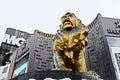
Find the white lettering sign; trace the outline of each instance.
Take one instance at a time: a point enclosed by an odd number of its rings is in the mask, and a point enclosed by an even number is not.
[[[6,43],[15,45],[19,46],[26,40],[23,38],[16,38],[16,36],[10,36],[9,34],[5,34],[4,39],[3,37],[3,42],[8,42]]]
[[[57,79],[50,78],[46,78],[43,80],[72,80],[69,78]],[[28,80],[37,80],[32,78],[30,79]],[[80,79],[83,80],[88,80],[86,79]],[[103,79],[97,79],[100,80],[105,80]]]
[[[44,80],[59,80],[57,79],[49,78],[45,78]],[[64,79],[59,79],[60,80],[72,80],[69,78],[62,78]],[[86,79],[80,79],[83,80],[88,80]]]

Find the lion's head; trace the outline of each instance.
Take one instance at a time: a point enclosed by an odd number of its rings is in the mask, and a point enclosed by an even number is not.
[[[77,19],[77,18],[74,13],[67,12],[61,19],[62,22],[61,26],[63,31],[64,30],[70,30],[78,26],[84,27],[84,26],[81,22],[81,20]]]

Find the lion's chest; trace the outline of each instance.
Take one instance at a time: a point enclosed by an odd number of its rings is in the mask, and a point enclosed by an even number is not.
[[[81,30],[79,28],[75,28],[77,29],[73,29],[68,31],[63,31],[60,33],[58,33],[55,39],[57,41],[61,41],[59,42],[67,44],[67,46],[70,46],[71,44],[72,39],[73,41],[73,36]]]

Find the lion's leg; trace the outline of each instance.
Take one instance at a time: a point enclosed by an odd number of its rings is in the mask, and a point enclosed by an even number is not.
[[[85,57],[85,55],[82,49],[79,56],[80,68],[80,72],[87,72],[86,62]]]

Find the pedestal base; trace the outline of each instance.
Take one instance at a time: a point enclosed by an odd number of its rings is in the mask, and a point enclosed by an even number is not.
[[[57,70],[53,70],[55,71],[45,71],[35,72],[23,74],[16,77],[10,80],[102,80],[104,79],[97,78],[91,75],[86,74],[79,72],[65,71]]]

